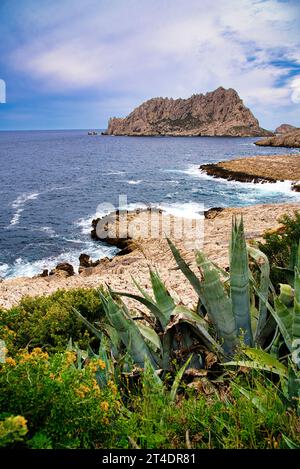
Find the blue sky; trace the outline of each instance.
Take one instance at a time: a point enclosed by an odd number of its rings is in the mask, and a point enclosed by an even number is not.
[[[219,86],[235,88],[265,128],[272,129],[284,122],[300,126],[300,0],[0,0],[0,78],[6,82],[7,102],[0,105],[0,130],[31,129],[105,128],[109,117],[126,115],[141,102],[154,96],[187,97],[194,93],[211,91]]]

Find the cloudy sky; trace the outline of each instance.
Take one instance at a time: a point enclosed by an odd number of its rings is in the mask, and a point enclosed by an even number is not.
[[[263,126],[272,129],[283,122],[300,125],[300,0],[0,0],[0,79],[5,80],[7,91],[7,104],[0,104],[0,129],[105,128],[109,116],[124,116],[141,102],[154,96],[187,97],[194,93],[211,91],[219,86],[235,88]]]

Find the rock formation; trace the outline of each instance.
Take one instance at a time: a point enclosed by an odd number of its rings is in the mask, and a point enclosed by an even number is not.
[[[215,177],[243,182],[269,182],[274,183],[278,181],[287,180],[293,182],[291,187],[295,192],[300,192],[300,187],[299,183],[300,179],[300,155],[265,155],[219,162],[215,164],[209,164],[201,165],[200,169],[204,171],[209,175]]]
[[[113,118],[109,120],[108,128],[105,135],[154,136],[160,135],[165,136],[266,136],[274,134],[261,128],[258,121],[249,109],[245,107],[237,92],[233,89],[226,89],[220,87],[214,91],[204,94],[196,94],[187,99],[153,98],[143,103],[125,118]]]
[[[256,145],[262,146],[283,147],[296,148],[300,148],[300,129],[299,129],[294,130],[294,131],[280,135],[272,137],[271,137],[255,142]]]
[[[57,266],[53,269],[50,271],[49,275],[55,275],[65,277],[73,276],[75,274],[74,269],[72,265],[66,262],[62,262],[62,263],[57,264]]]
[[[294,126],[289,124],[281,124],[280,126],[276,128],[275,133],[276,134],[284,134],[289,133],[298,129]]]

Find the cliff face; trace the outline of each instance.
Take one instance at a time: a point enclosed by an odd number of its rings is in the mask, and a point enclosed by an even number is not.
[[[250,110],[244,106],[243,102],[235,90],[221,87],[210,93],[193,95],[190,99],[154,98],[146,101],[125,118],[110,118],[106,134],[111,135],[151,136],[162,135],[187,136],[267,136],[273,134],[259,127],[259,123]]]
[[[285,147],[296,148],[300,148],[300,129],[296,129],[291,132],[276,136],[257,141],[257,142],[254,143],[259,146]]]

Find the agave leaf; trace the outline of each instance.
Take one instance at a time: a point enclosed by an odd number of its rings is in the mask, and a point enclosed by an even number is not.
[[[233,219],[233,223],[230,250],[230,293],[232,305],[232,311],[235,319],[237,332],[239,335],[241,331],[244,335],[244,341],[246,345],[251,346],[253,345],[253,340],[251,324],[250,307],[249,269],[249,265],[247,249],[244,231],[243,218],[238,224],[236,219]]]
[[[201,287],[201,283],[199,279],[191,269],[182,257],[179,251],[168,237],[167,240],[175,260],[179,268],[186,277],[194,289],[201,301],[205,308],[205,300],[203,296]]]
[[[300,343],[300,341],[299,343],[300,337],[300,278],[299,271],[297,267],[295,267],[295,283],[294,281],[295,293],[294,304],[293,317],[292,332],[293,344],[296,343],[298,347]]]
[[[268,298],[269,289],[270,285],[270,267],[269,262],[267,256],[258,249],[248,246],[248,252],[250,256],[254,259],[260,270],[260,282],[259,289],[261,294],[264,298]],[[255,342],[261,344],[265,341],[265,338],[263,332],[265,328],[267,320],[267,306],[263,300],[259,297],[259,312],[258,321],[256,326],[255,337]]]
[[[149,300],[142,296],[137,295],[126,292],[117,292],[113,291],[114,295],[127,297],[135,300],[146,306],[155,318],[157,318],[161,325],[164,324],[164,318],[163,314],[155,303]]]
[[[189,364],[192,358],[192,353],[186,362],[180,369],[177,373],[171,388],[170,394],[169,398],[171,402],[174,402],[176,397],[177,391],[181,380],[187,367]]]
[[[223,350],[220,346],[212,337],[207,330],[207,324],[203,318],[199,317],[196,313],[181,305],[179,305],[174,309],[171,320],[167,327],[166,326],[166,331],[170,331],[173,327],[180,323],[184,323],[189,324],[192,328],[194,332],[203,342],[208,348],[210,350],[223,356]]]
[[[145,289],[142,288],[139,284],[134,278],[135,277],[131,276],[133,282],[137,289],[138,289],[145,299],[154,304],[155,304],[153,298],[147,293]]]
[[[296,443],[294,443],[291,439],[286,436],[287,435],[282,434],[282,436],[285,442],[289,449],[300,449],[300,445]]]
[[[263,371],[267,371],[287,378],[288,374],[287,368],[280,362],[269,354],[261,350],[257,349],[252,349],[248,348],[243,352],[252,360],[239,360],[228,362],[223,364],[223,366],[239,366],[248,368],[257,369]]]
[[[109,346],[107,337],[103,334],[99,349],[98,357],[105,363],[105,368],[103,369],[102,370],[99,366],[96,372],[96,379],[98,384],[100,388],[102,388],[106,386],[109,379],[110,375],[113,375],[114,371],[114,366],[113,368],[112,360],[109,359]]]
[[[133,320],[126,313],[122,307],[116,303],[110,295],[106,298],[100,293],[104,309],[107,317],[110,323],[117,331],[129,354],[133,360],[138,366],[143,367],[145,358],[146,356],[155,368],[159,366],[159,359],[146,343],[139,329]]]
[[[293,316],[290,310],[282,303],[277,296],[274,301],[275,313],[274,317],[279,327],[281,333],[290,352],[292,352],[292,343],[293,341],[292,336]],[[274,311],[272,307],[273,313]]]
[[[92,323],[91,323],[83,316],[81,314],[77,309],[73,307],[72,309],[73,311],[78,317],[86,326],[101,342],[102,334]]]
[[[232,311],[232,304],[230,299],[226,293],[217,271],[211,262],[206,259],[203,253],[202,254],[199,250],[196,255],[196,261],[203,274],[203,280],[201,283],[201,287],[202,295],[205,299],[205,305],[209,319],[213,322],[217,332],[218,338],[224,341],[222,345],[225,353],[231,355],[233,354],[237,339],[237,332],[235,320]]]
[[[282,303],[286,306],[289,307],[293,306],[294,300],[294,289],[288,284],[279,284],[280,290],[279,298]]]
[[[116,329],[109,324],[107,323],[106,323],[102,325],[103,329],[107,336],[110,340],[111,344],[111,353],[115,360],[117,360],[120,358],[121,350],[123,346],[123,344],[120,338]]]
[[[292,316],[290,312],[286,306],[280,301],[278,297],[275,297],[274,303],[275,309],[271,306],[267,299],[263,297],[259,290],[254,286],[254,288],[257,294],[266,304],[268,309],[272,315],[276,322],[282,335],[287,346],[290,352],[292,352],[292,340],[291,336]]]
[[[157,272],[155,272],[150,269],[150,275],[152,287],[156,301],[156,304],[159,309],[161,313],[161,317],[162,321],[161,324],[164,330],[170,319],[171,314],[175,307],[175,303],[165,286]]]
[[[151,343],[155,351],[160,351],[162,350],[162,346],[161,341],[157,333],[150,327],[146,325],[141,322],[136,321],[136,324],[141,333],[146,340]]]

